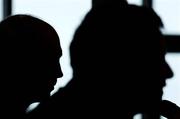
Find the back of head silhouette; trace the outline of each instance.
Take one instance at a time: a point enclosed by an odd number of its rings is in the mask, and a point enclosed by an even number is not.
[[[60,67],[59,60],[62,54],[62,52],[58,35],[52,26],[42,20],[32,16],[28,15],[15,15],[7,18],[0,23],[0,35],[1,39],[0,48],[1,60],[0,58],[1,64],[1,74],[2,78],[1,83],[1,91],[4,95],[4,100],[21,105],[27,105],[33,102],[46,100],[50,95],[50,93],[53,89],[57,79],[63,75]]]

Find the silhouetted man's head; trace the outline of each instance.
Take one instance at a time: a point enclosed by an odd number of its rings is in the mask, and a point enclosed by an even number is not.
[[[4,76],[1,82],[3,88],[5,93],[11,93],[13,95],[15,94],[14,98],[22,98],[22,99],[30,102],[43,100],[49,97],[52,90],[56,82],[57,78],[62,77],[62,73],[59,62],[59,58],[62,56],[62,52],[58,35],[51,25],[39,19],[32,16],[26,15],[15,15],[9,17],[0,23],[0,33],[1,41],[0,48],[1,60],[2,76]]]
[[[108,100],[113,100],[110,104],[114,103],[118,107],[124,108],[133,113],[149,112],[155,109],[157,109],[162,97],[162,92],[166,79],[172,77],[172,72],[165,60],[165,46],[162,44],[164,39],[159,29],[162,25],[161,21],[157,15],[151,9],[141,8],[125,4],[126,7],[121,7],[121,5],[113,4],[108,7],[96,7],[89,12],[81,25],[77,30],[71,45],[71,63],[74,73],[74,77],[80,80],[81,83],[84,87],[85,94],[94,95],[91,97],[101,98],[100,99],[111,98]],[[159,58],[159,50],[160,52],[160,61]],[[161,44],[159,49],[159,43]]]

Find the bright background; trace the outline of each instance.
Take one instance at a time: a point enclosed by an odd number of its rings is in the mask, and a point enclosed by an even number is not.
[[[80,23],[84,16],[88,11],[91,7],[91,0],[13,0],[13,14],[17,14],[21,13],[30,14],[38,17],[46,21],[52,25],[58,33],[60,38],[61,44],[61,46],[63,50],[63,55],[60,60],[61,65],[64,75],[63,77],[59,79],[55,87],[55,90],[51,92],[53,94],[61,87],[65,86],[68,83],[72,76],[72,70],[70,65],[69,52],[69,45],[72,39],[74,32]],[[162,30],[164,34],[176,34],[174,35],[180,34],[180,0],[154,0],[153,8],[162,19],[165,27]],[[174,102],[180,106],[180,54],[176,53],[169,53],[165,56],[172,69],[174,73],[174,77],[170,80],[167,81],[167,85],[164,89],[164,93],[163,98],[166,99],[170,100]],[[127,0],[130,1],[128,2],[133,4],[142,5],[142,0]],[[2,12],[0,12],[0,21],[2,18]],[[139,114],[135,119],[139,119],[140,118]],[[2,0],[0,0],[0,4],[2,7]]]
[[[60,38],[61,46],[63,51],[63,55],[60,59],[60,62],[64,76],[62,78],[58,79],[58,81],[52,94],[57,91],[59,87],[65,86],[71,78],[72,76],[72,70],[70,64],[69,49],[69,45],[72,39],[75,30],[83,18],[86,13],[87,13],[91,6],[91,0],[25,0],[14,0],[13,3],[13,14],[17,14],[21,13],[30,14],[42,19],[46,21],[54,27],[58,34]]]

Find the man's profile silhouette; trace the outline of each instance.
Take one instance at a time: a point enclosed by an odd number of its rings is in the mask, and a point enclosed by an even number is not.
[[[21,119],[26,118],[25,113],[26,109],[31,103],[36,102],[43,102],[49,99],[50,93],[54,88],[57,78],[58,78],[63,76],[59,62],[59,58],[60,58],[62,54],[62,50],[61,50],[59,38],[55,30],[51,25],[40,19],[30,15],[20,14],[16,15],[10,16],[1,22],[0,23],[0,37],[1,35],[0,51],[1,59],[0,57],[1,69],[1,81],[0,85],[1,93],[1,110],[0,114],[6,116],[2,118],[11,118],[13,113],[13,118]]]
[[[159,106],[162,96],[162,90],[165,85],[165,79],[172,77],[172,72],[165,61],[165,52],[161,52],[161,48],[163,50],[164,46],[158,45],[165,41],[160,29],[163,26],[160,18],[152,9],[144,7],[139,7],[134,5],[130,5],[124,0],[111,0],[102,0],[99,4],[95,5],[87,15],[79,27],[76,32],[70,48],[71,54],[71,62],[74,73],[72,78],[81,86],[77,86],[78,92],[82,92],[85,101],[93,102],[94,105],[83,104],[86,106],[93,107],[89,113],[96,112],[101,115],[131,119],[135,114],[140,113],[151,116],[151,119],[158,119],[160,115]],[[161,74],[159,74],[159,50],[160,52],[160,62]],[[98,110],[104,110],[100,114]]]

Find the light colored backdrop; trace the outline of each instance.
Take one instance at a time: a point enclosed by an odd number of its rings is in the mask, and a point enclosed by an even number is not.
[[[61,41],[61,45],[63,50],[63,55],[60,61],[64,75],[63,77],[59,79],[55,87],[55,90],[51,93],[53,94],[61,87],[66,85],[68,83],[72,76],[72,70],[69,64],[70,61],[69,56],[69,45],[72,39],[74,32],[84,16],[88,11],[91,7],[91,0],[13,0],[13,14],[23,13],[30,14],[34,15],[46,21],[52,25],[55,28],[59,35]],[[154,2],[153,6],[155,10],[162,19],[166,28],[162,29],[163,33],[168,34],[180,34],[180,1],[178,0],[154,0]],[[170,65],[174,71],[175,75],[173,79],[167,81],[167,86],[164,90],[165,94],[164,92],[163,98],[171,100],[180,105],[180,70],[180,55],[178,54],[167,54],[167,60]],[[142,0],[128,0],[128,2],[133,4],[142,5]],[[139,119],[140,118],[139,114],[135,119]],[[0,12],[0,20],[1,18],[2,14]],[[0,0],[0,4],[2,4],[2,0]]]

